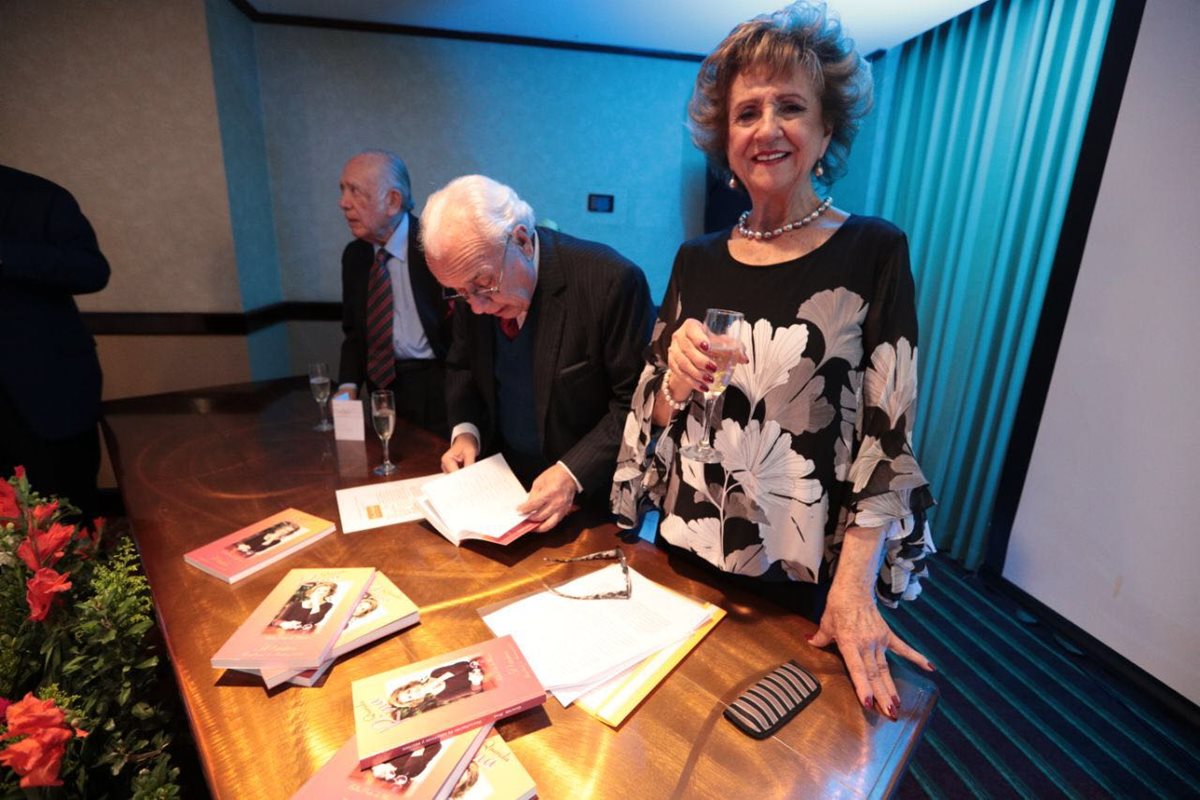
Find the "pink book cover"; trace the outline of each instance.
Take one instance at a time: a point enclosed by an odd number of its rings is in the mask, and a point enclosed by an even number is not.
[[[359,764],[365,768],[447,737],[499,720],[545,702],[545,691],[511,636],[505,636],[352,682],[352,693]]]
[[[451,794],[452,800],[529,800],[537,795],[536,784],[499,733],[493,731],[467,767],[459,777],[457,785]]]
[[[446,800],[459,784],[461,775],[465,772],[491,731],[490,725],[413,750],[364,770],[358,767],[355,738],[351,737],[341,749],[293,795],[292,800],[333,800],[353,798],[403,798],[407,800]]]
[[[291,553],[316,541],[335,530],[335,523],[289,507],[278,513],[240,529],[219,539],[185,554],[186,562],[229,583],[233,583],[266,567]]]
[[[419,609],[383,572],[377,572],[332,649],[328,661],[319,668],[302,671],[282,667],[276,668],[264,665],[259,671],[268,689],[288,681],[294,684],[311,687],[324,673],[333,660],[354,650],[419,622]]]
[[[324,662],[374,576],[375,568],[315,568],[291,570],[276,586],[212,657],[213,668],[261,669],[263,665],[276,665],[299,669],[317,668]]]

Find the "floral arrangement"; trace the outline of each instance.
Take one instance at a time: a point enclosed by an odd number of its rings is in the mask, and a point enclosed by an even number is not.
[[[147,582],[139,571],[137,554],[129,538],[106,537],[102,519],[89,528],[66,521],[78,511],[65,500],[42,498],[31,487],[20,466],[12,478],[0,481],[0,796],[26,795],[113,798],[178,798],[178,769],[170,765],[170,715],[156,697],[158,657],[154,655],[152,605]]]

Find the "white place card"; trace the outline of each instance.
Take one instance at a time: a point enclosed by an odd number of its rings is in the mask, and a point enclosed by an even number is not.
[[[362,400],[354,399],[340,399],[336,395],[330,402],[335,431],[335,439],[342,440],[365,441],[365,425]]]

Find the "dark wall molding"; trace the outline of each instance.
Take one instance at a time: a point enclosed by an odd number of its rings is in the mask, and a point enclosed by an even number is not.
[[[341,302],[283,302],[245,312],[98,312],[82,313],[85,323],[93,335],[166,336],[190,335],[211,336],[244,336],[282,323],[315,321],[340,323],[342,311]]]
[[[461,31],[426,27],[262,12],[255,8],[250,0],[229,0],[232,4],[254,23],[393,34],[535,47],[633,56],[699,63],[705,55],[660,50],[557,40],[534,37]]]
[[[1099,192],[1145,6],[1145,0],[1116,0],[1114,6],[1075,172],[1036,334],[990,521],[986,556],[980,571],[993,576],[1001,576],[1012,529],[1039,428]]]

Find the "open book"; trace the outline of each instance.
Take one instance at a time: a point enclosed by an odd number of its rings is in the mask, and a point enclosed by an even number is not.
[[[428,521],[443,536],[458,546],[465,540],[473,539],[505,545],[538,526],[516,510],[528,495],[501,454],[496,454],[457,471],[435,478],[424,485],[417,502]]]

